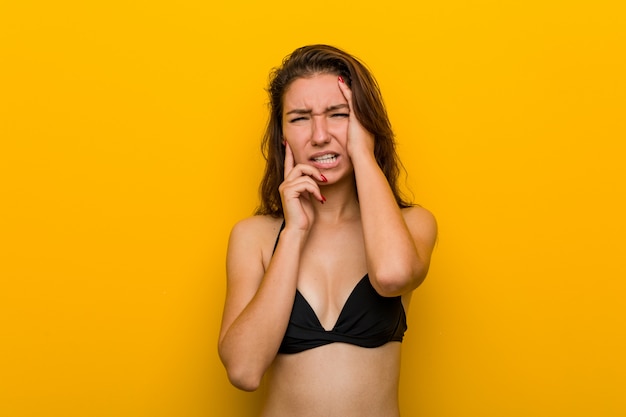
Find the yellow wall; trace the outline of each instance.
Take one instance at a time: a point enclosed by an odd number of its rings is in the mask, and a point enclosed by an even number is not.
[[[438,216],[441,235],[430,276],[414,297],[404,351],[401,402],[404,417],[514,416],[569,417],[626,415],[625,261],[626,28],[623,1],[422,1],[366,6],[362,1],[297,3],[280,0],[269,2],[143,1],[2,1],[0,12],[0,416],[179,417],[252,416],[260,395],[242,393],[229,386],[215,350],[224,288],[225,245],[231,224],[253,212],[262,164],[258,144],[265,121],[265,86],[268,70],[298,45],[329,42],[361,56],[375,72],[385,95],[415,198]]]

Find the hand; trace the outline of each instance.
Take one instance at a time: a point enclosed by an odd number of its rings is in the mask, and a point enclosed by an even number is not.
[[[349,122],[347,140],[347,149],[348,155],[352,158],[359,156],[364,152],[374,155],[374,136],[361,125],[355,114],[352,99],[352,92],[341,76],[338,80],[339,87],[348,104],[349,110]]]
[[[314,220],[314,213],[311,199],[314,198],[323,204],[326,200],[321,193],[319,186],[313,178],[317,178],[321,182],[326,182],[326,178],[322,175],[318,169],[312,166],[304,164],[295,164],[295,160],[289,144],[285,141],[284,181],[279,187],[283,207],[283,211],[286,225],[293,225],[301,230],[308,231],[312,225]]]

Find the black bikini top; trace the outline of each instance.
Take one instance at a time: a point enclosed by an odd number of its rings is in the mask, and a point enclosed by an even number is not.
[[[312,307],[300,292],[296,290],[294,302],[287,329],[279,349],[279,353],[292,354],[336,342],[346,343],[368,348],[373,348],[381,346],[391,341],[401,342],[407,328],[406,317],[400,296],[394,297],[384,297],[378,294],[371,284],[367,273],[357,284],[346,301],[332,330],[325,330]],[[276,248],[280,235],[280,231],[274,248]],[[281,231],[285,228],[282,224]]]

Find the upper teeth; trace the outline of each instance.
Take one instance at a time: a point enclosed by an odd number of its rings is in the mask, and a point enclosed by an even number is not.
[[[336,155],[332,154],[327,154],[313,159],[317,162],[332,162],[336,159]]]

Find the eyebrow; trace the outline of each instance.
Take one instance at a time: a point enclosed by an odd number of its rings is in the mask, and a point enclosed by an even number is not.
[[[338,104],[336,105],[330,106],[326,108],[324,112],[320,113],[321,114],[328,113],[337,110],[341,109],[348,108],[348,104]],[[311,109],[294,109],[289,111],[284,115],[297,114],[313,114]]]

